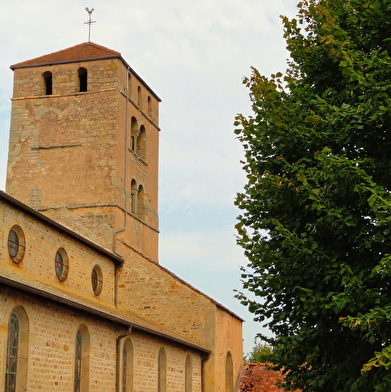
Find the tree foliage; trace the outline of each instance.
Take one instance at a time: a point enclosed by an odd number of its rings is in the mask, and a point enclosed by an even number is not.
[[[247,354],[244,359],[246,362],[255,363],[267,363],[269,364],[274,362],[273,350],[272,349],[270,345],[261,342],[257,342],[257,339],[255,342],[255,346],[253,347],[252,351]]]
[[[251,117],[237,116],[235,131],[245,150],[244,168],[248,180],[243,192],[237,196],[236,203],[242,211],[237,225],[238,242],[244,249],[249,263],[242,276],[244,289],[254,294],[259,300],[251,300],[243,293],[237,295],[254,315],[254,320],[265,323],[274,334],[274,338],[264,338],[273,348],[278,368],[283,368],[286,374],[286,389],[309,391],[389,391],[391,383],[391,197],[391,0],[305,0],[299,3],[297,17],[291,20],[283,17],[284,35],[291,58],[286,72],[264,77],[255,68],[244,82],[250,91],[253,113]]]

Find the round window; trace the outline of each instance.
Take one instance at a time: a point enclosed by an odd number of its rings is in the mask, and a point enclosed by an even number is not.
[[[101,269],[99,265],[95,265],[92,271],[91,278],[92,288],[94,292],[95,295],[99,295],[101,293],[103,285],[102,273]]]
[[[67,278],[69,267],[68,259],[66,251],[62,248],[61,248],[57,250],[55,257],[55,269],[57,278],[62,282],[63,281]]]
[[[18,225],[14,225],[9,232],[8,237],[8,251],[11,258],[13,262],[17,263],[21,262],[24,256],[25,250],[25,237],[22,229]]]

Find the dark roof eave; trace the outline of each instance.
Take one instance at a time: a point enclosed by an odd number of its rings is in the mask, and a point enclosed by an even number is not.
[[[170,335],[160,331],[155,330],[151,328],[137,324],[128,320],[98,309],[93,308],[76,301],[73,301],[68,298],[64,298],[55,294],[36,288],[3,276],[0,276],[0,282],[9,286],[17,288],[26,292],[34,294],[54,301],[86,312],[102,318],[106,320],[109,320],[136,330],[160,337],[164,339],[178,343],[182,345],[199,351],[208,356],[212,353],[212,351],[203,347]]]
[[[98,57],[94,57],[82,59],[65,60],[50,62],[44,62],[40,63],[28,64],[23,65],[23,63],[18,65],[19,64],[11,65],[10,68],[12,70],[24,68],[31,68],[44,66],[48,66],[62,64],[66,64],[70,63],[79,62],[92,61],[99,60],[112,59],[119,58],[122,56],[114,55],[110,55],[112,56]]]
[[[81,243],[110,258],[115,264],[117,268],[121,268],[124,262],[123,258],[113,253],[97,244],[85,237],[75,232],[69,228],[60,224],[52,219],[14,198],[3,191],[0,190],[0,197],[13,206],[18,209],[28,213],[33,216],[55,228],[60,231],[64,232],[72,238]]]

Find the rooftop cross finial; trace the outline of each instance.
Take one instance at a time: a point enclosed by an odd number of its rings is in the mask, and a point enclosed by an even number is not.
[[[87,6],[85,9],[88,12],[89,16],[89,20],[83,24],[88,24],[88,42],[90,42],[91,32],[91,24],[96,23],[96,21],[93,21],[92,18],[92,13],[94,10],[94,8],[89,9]]]

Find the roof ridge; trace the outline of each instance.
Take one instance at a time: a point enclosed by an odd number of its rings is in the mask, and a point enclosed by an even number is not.
[[[109,57],[121,57],[121,53],[119,52],[93,42],[85,42],[64,49],[40,56],[35,58],[11,65],[11,69],[51,64],[62,63],[72,61],[80,61],[100,58]]]
[[[108,51],[113,52],[120,56],[121,56],[121,53],[119,52],[102,45],[96,43],[91,41],[87,42],[84,42],[80,44],[74,46],[79,46],[87,44],[88,45],[92,45],[97,47],[100,48],[104,49]],[[71,46],[70,48],[72,48]]]

